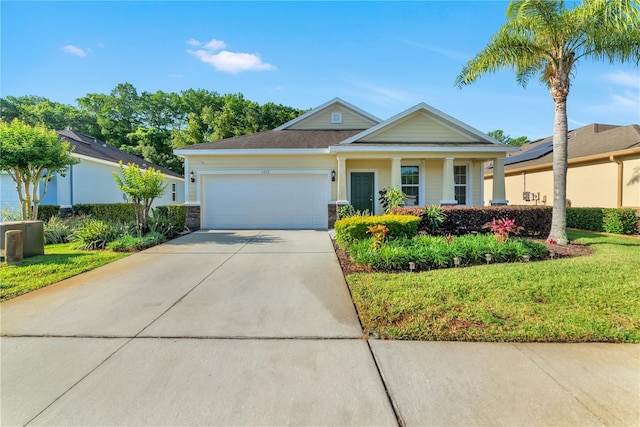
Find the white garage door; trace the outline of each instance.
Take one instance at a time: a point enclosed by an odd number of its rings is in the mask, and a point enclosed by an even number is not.
[[[326,229],[328,225],[327,214],[327,207],[330,196],[330,185],[328,176],[324,174],[274,174],[272,170],[270,174],[210,175],[203,176],[202,199],[202,227],[210,229]]]

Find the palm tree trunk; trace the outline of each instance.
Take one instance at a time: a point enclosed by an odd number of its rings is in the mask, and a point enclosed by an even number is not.
[[[568,133],[566,103],[566,97],[560,97],[554,100],[555,104],[555,109],[553,139],[553,185],[554,189],[552,219],[552,223],[550,233],[547,239],[561,245],[565,245],[569,242],[566,233],[566,189],[568,162]]]

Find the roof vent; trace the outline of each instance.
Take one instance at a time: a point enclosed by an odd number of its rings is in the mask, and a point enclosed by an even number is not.
[[[343,112],[332,112],[331,115],[331,123],[334,124],[340,124],[343,122],[342,113]]]

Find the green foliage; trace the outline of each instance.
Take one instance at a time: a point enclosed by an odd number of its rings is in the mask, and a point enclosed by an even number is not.
[[[40,205],[38,211],[38,219],[44,221],[48,220],[53,217],[58,217],[60,214],[60,205]]]
[[[337,213],[337,219],[341,219],[350,217],[355,216],[371,216],[369,209],[362,211],[358,210],[352,205],[343,205],[338,208]]]
[[[439,228],[440,229],[446,218],[446,215],[441,207],[436,205],[432,205],[424,208],[420,224],[420,228],[428,234],[435,234]]]
[[[337,220],[334,226],[336,234],[336,240],[339,245],[344,248],[355,241],[368,239],[368,229],[372,226],[383,225],[387,227],[389,231],[388,236],[392,239],[403,237],[410,237],[416,235],[420,218],[416,216],[404,215],[385,215],[381,216],[354,216]]]
[[[104,249],[111,242],[132,232],[132,228],[129,224],[107,222],[105,221],[87,218],[76,226],[70,238],[72,241],[81,243],[80,248],[88,250]]]
[[[383,209],[386,214],[390,213],[392,209],[403,205],[406,196],[400,189],[393,187],[388,187],[384,189],[379,191],[380,197],[379,199],[383,208]]]
[[[521,136],[513,139],[510,135],[505,134],[503,130],[498,129],[493,131],[487,132],[487,135],[505,144],[515,146],[520,146],[524,144],[529,142],[529,139],[525,136]]]
[[[154,208],[152,214],[149,219],[148,226],[150,231],[154,232],[158,232],[169,238],[174,237],[186,229],[186,223],[187,207],[184,205],[166,205]]]
[[[567,208],[567,227],[575,228],[584,230],[599,231],[620,234],[634,234],[638,232],[638,220],[636,210],[629,208],[622,208],[618,209],[608,208]]]
[[[129,234],[123,236],[107,244],[107,248],[116,252],[132,252],[141,250],[158,245],[166,240],[166,238],[163,234],[155,232],[151,232],[141,237],[135,237]]]
[[[73,232],[73,228],[70,222],[59,218],[58,216],[51,216],[47,221],[43,223],[43,229],[44,233],[45,245],[64,243],[68,243]]]
[[[604,231],[603,226],[603,208],[576,208],[572,207],[567,209],[567,227],[595,231]]]
[[[128,223],[136,221],[136,214],[134,205],[130,203],[114,203],[110,204],[75,204],[72,208],[75,215],[83,216],[83,215],[92,217],[93,219],[125,223]]]
[[[139,166],[133,163],[129,163],[126,168],[125,168],[121,161],[119,165],[120,169],[119,174],[114,172],[113,174],[118,186],[132,201],[134,205],[139,234],[148,229],[147,224],[150,213],[153,200],[165,193],[168,183],[164,183],[164,175],[160,172],[151,167],[143,171]]]
[[[11,221],[19,221],[23,219],[21,210],[15,208],[11,206],[7,203],[5,209],[0,210],[0,220],[8,222]]]
[[[504,242],[498,241],[494,235],[470,235],[455,237],[448,239],[443,236],[429,236],[422,235],[411,238],[401,238],[389,241],[376,250],[372,248],[372,243],[371,239],[355,242],[350,247],[349,252],[356,263],[368,265],[377,270],[392,271],[400,271],[408,269],[409,262],[414,262],[417,270],[424,270],[453,267],[455,257],[459,257],[462,265],[482,264],[486,262],[484,254],[491,253],[495,262],[510,262],[521,261],[524,254],[529,255],[533,259],[538,259],[546,255],[547,250],[544,245],[525,239],[510,239]]]
[[[638,232],[638,218],[635,209],[603,209],[603,228],[605,232],[620,234],[634,234]]]
[[[23,219],[37,219],[39,203],[46,194],[50,177],[54,173],[64,173],[70,165],[78,163],[78,160],[71,156],[70,144],[59,139],[56,133],[39,125],[34,127],[15,119],[9,124],[0,120],[0,170],[7,172],[16,185],[21,206]],[[42,183],[42,191],[39,189]]]
[[[545,237],[549,232],[551,226],[552,206],[508,206],[467,207],[449,206],[441,208],[445,215],[442,226],[437,229],[442,235],[462,235],[470,233],[486,233],[489,231],[482,226],[496,218],[503,218],[508,217],[524,228],[520,232],[520,237]],[[418,207],[401,207],[393,210],[392,214],[421,216],[419,230],[428,234],[433,234],[433,230],[425,219],[425,209]]]
[[[491,222],[487,222],[482,228],[489,228],[494,234],[498,242],[506,242],[511,234],[519,234],[523,227],[517,226],[514,220],[513,220],[506,217],[502,219],[498,219],[494,218]]]

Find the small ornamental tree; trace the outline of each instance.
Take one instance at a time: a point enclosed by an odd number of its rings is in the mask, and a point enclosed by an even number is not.
[[[59,139],[55,131],[48,130],[40,126],[31,127],[15,118],[10,124],[0,120],[0,171],[6,171],[16,184],[16,188],[21,206],[23,220],[37,220],[39,204],[46,194],[51,176],[55,173],[63,174],[71,165],[79,162],[79,160],[71,156],[72,150],[68,142]]]
[[[120,169],[119,174],[115,172],[113,174],[118,186],[130,199],[134,204],[139,235],[148,229],[147,225],[152,205],[154,199],[164,194],[169,184],[164,182],[164,175],[160,172],[151,167],[145,170],[141,170],[139,166],[130,162],[126,167],[120,162]]]

